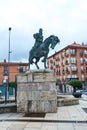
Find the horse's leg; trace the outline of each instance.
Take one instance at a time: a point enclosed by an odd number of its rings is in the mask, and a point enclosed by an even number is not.
[[[39,67],[37,63],[40,59],[41,58],[37,58],[35,62],[35,64],[37,68],[38,70],[39,68]]]
[[[28,70],[30,70],[30,64],[33,64],[33,58],[30,54],[28,66]]]
[[[38,70],[39,68],[39,67],[37,63],[35,63],[36,66]]]
[[[44,68],[46,69],[47,68],[46,63],[47,58],[48,54],[49,53],[44,51],[44,56],[42,60],[43,63],[44,61]]]
[[[46,64],[46,60],[45,58],[44,65],[45,70],[47,68]]]

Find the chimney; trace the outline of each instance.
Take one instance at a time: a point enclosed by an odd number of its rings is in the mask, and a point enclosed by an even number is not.
[[[84,45],[84,42],[82,42],[82,45]]]
[[[75,40],[74,43],[75,44],[76,44]]]

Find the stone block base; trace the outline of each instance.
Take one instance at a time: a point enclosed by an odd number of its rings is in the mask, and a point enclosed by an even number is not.
[[[57,110],[57,101],[56,86],[55,87],[56,83],[55,75],[52,71],[46,70],[37,70],[35,71],[30,71],[26,73],[21,75],[17,75],[17,88],[18,86],[17,91],[17,111],[20,112],[38,113],[51,112],[56,112]]]

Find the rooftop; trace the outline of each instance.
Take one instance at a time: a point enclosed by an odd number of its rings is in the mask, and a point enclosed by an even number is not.
[[[69,48],[83,48],[87,49],[87,44],[81,43],[83,44],[80,44],[75,42],[71,44],[60,50],[52,55],[48,57],[48,59],[54,56],[64,50],[67,50]]]

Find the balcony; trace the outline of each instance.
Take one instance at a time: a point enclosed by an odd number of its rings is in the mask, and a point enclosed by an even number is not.
[[[77,62],[76,58],[71,58],[71,62],[72,64],[76,64]]]
[[[72,72],[77,72],[77,68],[72,68]]]

